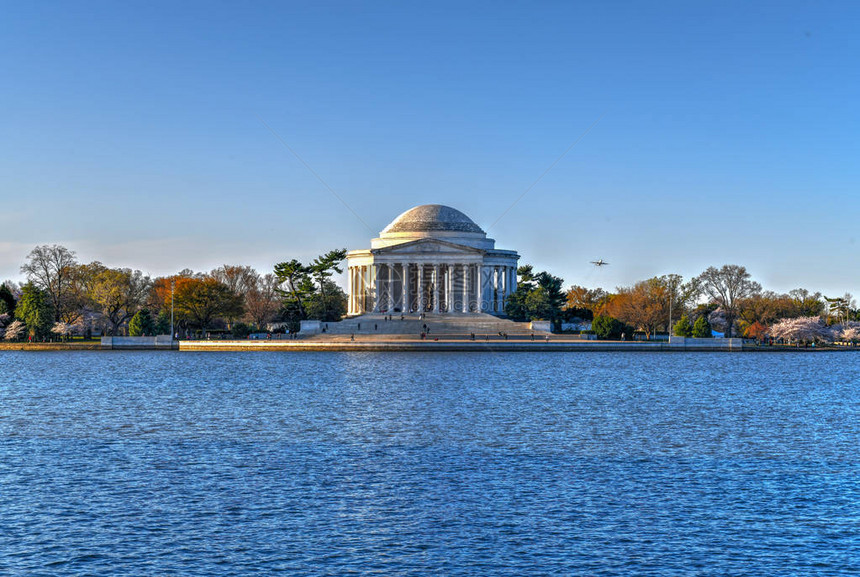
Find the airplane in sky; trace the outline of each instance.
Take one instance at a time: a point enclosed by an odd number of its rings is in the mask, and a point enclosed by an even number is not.
[[[601,259],[600,259],[596,261],[591,261],[591,264],[593,264],[598,267],[611,264]]]

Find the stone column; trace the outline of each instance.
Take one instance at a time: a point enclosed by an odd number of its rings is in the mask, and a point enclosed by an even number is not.
[[[498,313],[499,282],[499,275],[500,273],[499,268],[497,265],[493,267],[493,292],[492,296],[493,300],[493,312]]]
[[[469,313],[469,265],[464,264],[462,265],[463,277],[462,306],[461,309],[463,313]]]
[[[495,273],[497,267],[493,266],[488,268],[488,277],[487,281],[488,287],[488,312],[495,313],[496,300],[495,279]]]
[[[351,266],[349,269],[349,274],[347,275],[349,279],[349,306],[347,309],[346,314],[351,315],[355,315],[355,267]]]
[[[417,271],[417,294],[416,311],[420,313],[424,312],[424,303],[423,299],[424,291],[424,284],[423,279],[424,267],[423,263],[419,263],[416,265]]]
[[[500,314],[503,310],[503,305],[502,305],[504,296],[503,277],[503,267],[497,265],[496,270],[496,312]]]
[[[476,281],[477,287],[476,302],[477,312],[483,312],[483,265],[479,263],[476,267]]]
[[[450,313],[459,312],[456,308],[456,276],[457,264],[448,264],[449,274],[449,297],[448,312]]]
[[[501,285],[501,289],[503,289],[499,291],[499,312],[501,313],[505,312],[505,298],[508,293],[508,267],[504,266],[499,270],[499,281]]]
[[[392,266],[393,274],[394,279],[392,280],[391,297],[391,307],[390,311],[392,315],[393,314],[398,303],[395,292],[397,272],[397,263],[390,265]],[[402,292],[402,282],[401,284],[401,294]]]
[[[360,266],[359,269],[359,312],[363,314],[366,310],[366,266]]]
[[[440,293],[439,288],[439,276],[440,268],[438,264],[434,264],[432,269],[433,287],[433,313],[439,313],[439,299]]]
[[[348,266],[348,309],[347,313],[348,315],[352,314],[354,296],[352,279],[353,277],[353,268]]]
[[[447,305],[447,283],[446,266],[442,264],[437,265],[438,270],[437,277],[437,283],[439,295],[438,302],[438,306],[439,312],[445,312]]]
[[[377,262],[372,265],[371,275],[372,277],[371,281],[374,289],[373,300],[373,312],[377,314],[380,310],[380,294],[381,296],[379,273],[380,266]]]
[[[371,290],[371,278],[372,270],[370,265],[365,265],[363,272],[363,279],[362,283],[363,297],[362,311],[365,312],[372,311],[372,305],[369,299]]]
[[[446,264],[445,302],[445,312],[449,314],[453,312],[454,291],[453,289],[454,285],[453,264]]]
[[[353,314],[358,314],[360,311],[360,298],[361,294],[360,277],[360,267],[353,267],[352,283],[353,293]]]
[[[360,314],[361,310],[361,297],[363,293],[363,288],[361,284],[361,279],[362,267],[354,267],[354,279],[353,286],[355,291],[354,298],[354,314]]]
[[[409,313],[411,308],[410,297],[410,289],[409,284],[410,278],[409,263],[401,263],[403,277],[402,284],[402,295],[401,312],[405,314]]]
[[[355,310],[356,314],[360,314],[361,310],[361,294],[362,296],[361,277],[362,267],[358,266],[359,267],[355,267],[355,284],[354,284],[356,292],[355,301]]]
[[[444,312],[451,312],[451,291],[449,289],[451,282],[450,267],[446,264],[442,264],[442,298],[439,302],[439,306],[441,309],[443,302],[445,305]]]
[[[394,278],[395,276],[394,264],[388,264],[388,314],[394,314],[394,288],[395,282]]]

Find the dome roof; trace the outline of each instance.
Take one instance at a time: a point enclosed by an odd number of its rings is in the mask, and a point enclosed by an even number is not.
[[[414,207],[401,214],[384,229],[380,234],[396,233],[446,231],[484,234],[484,231],[467,216],[458,210],[447,206],[436,204],[428,204]]]

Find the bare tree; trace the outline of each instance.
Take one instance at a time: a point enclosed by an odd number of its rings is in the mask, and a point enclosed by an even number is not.
[[[256,285],[260,275],[253,267],[242,265],[224,265],[211,271],[210,277],[215,279],[228,288],[231,292],[239,297],[244,306],[246,305],[248,296],[250,292]],[[235,313],[228,313],[232,316],[226,316],[228,326],[232,326],[236,319]]]
[[[60,245],[38,245],[29,254],[26,262],[20,269],[33,284],[47,293],[54,310],[55,321],[59,321],[63,315],[65,299],[70,289],[71,280],[73,269],[77,264],[75,253]]]
[[[98,305],[105,317],[111,324],[111,334],[115,335],[122,324],[131,318],[146,301],[151,284],[151,279],[138,270],[124,269],[105,269],[97,275],[94,284],[92,295],[93,302]]]
[[[725,265],[719,269],[711,266],[695,279],[696,285],[702,293],[708,296],[710,300],[718,305],[725,314],[727,327],[726,337],[730,338],[732,334],[732,328],[739,315],[741,302],[755,294],[761,291],[761,284],[751,280],[751,276],[743,266],[735,265]]]
[[[80,324],[86,316],[99,307],[93,301],[93,296],[98,276],[107,269],[102,263],[95,261],[88,264],[78,264],[70,267],[69,276],[69,289],[63,298],[63,309],[60,320],[68,324]]]
[[[253,267],[241,265],[226,265],[226,264],[211,271],[210,276],[214,278],[229,288],[234,293],[240,295],[244,295],[254,286],[259,275]]]
[[[273,319],[280,306],[280,296],[277,291],[279,284],[277,278],[270,273],[263,276],[257,275],[252,286],[245,295],[245,306],[247,318],[251,323],[262,329]]]

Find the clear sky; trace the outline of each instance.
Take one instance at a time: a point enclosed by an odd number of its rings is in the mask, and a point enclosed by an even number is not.
[[[363,248],[395,215],[417,204],[442,203],[461,209],[496,239],[498,248],[518,249],[523,261],[563,277],[566,283],[610,288],[660,274],[696,275],[709,265],[742,264],[767,288],[784,291],[801,286],[829,294],[860,293],[857,216],[860,211],[860,2],[429,2],[216,2],[202,2],[2,2],[0,117],[0,278],[20,279],[19,266],[35,244],[61,243],[76,251],[82,260],[138,268],[156,276],[187,268],[206,271],[221,264],[250,264],[267,273],[280,260],[307,259],[336,247]],[[356,218],[260,121],[276,131],[361,218]],[[599,118],[600,122],[495,225],[488,228]],[[612,263],[598,270],[588,263],[599,257]]]

